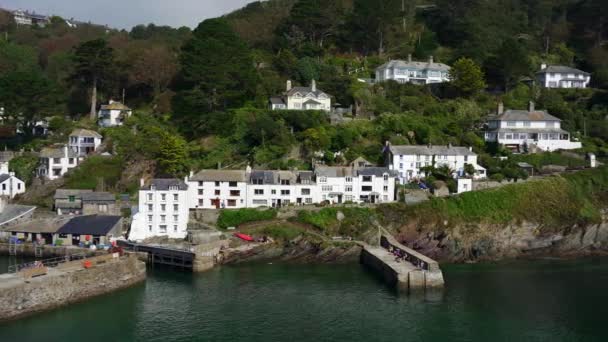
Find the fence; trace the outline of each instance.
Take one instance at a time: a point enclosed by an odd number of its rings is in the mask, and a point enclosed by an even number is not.
[[[8,269],[8,273],[17,273],[24,270],[29,269],[38,268],[42,266],[45,267],[56,267],[61,264],[72,261],[81,260],[87,258],[87,256],[84,252],[79,254],[67,255],[63,257],[59,257],[38,261],[31,262],[17,265],[11,265]]]

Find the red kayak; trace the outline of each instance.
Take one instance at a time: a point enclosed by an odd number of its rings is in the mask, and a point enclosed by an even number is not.
[[[248,235],[240,233],[235,233],[234,236],[241,239],[245,241],[251,242],[254,241],[254,238]]]

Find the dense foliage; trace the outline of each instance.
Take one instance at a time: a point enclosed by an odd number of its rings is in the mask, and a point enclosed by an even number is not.
[[[217,227],[224,229],[231,227],[236,227],[244,223],[258,221],[271,220],[277,217],[277,211],[273,209],[270,209],[262,211],[254,209],[239,209],[237,210],[225,210],[221,211],[217,221]]]

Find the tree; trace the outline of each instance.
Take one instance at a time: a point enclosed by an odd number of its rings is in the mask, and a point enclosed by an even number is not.
[[[22,130],[26,137],[31,137],[36,122],[47,116],[49,116],[57,110],[60,102],[56,89],[53,84],[38,71],[14,71],[4,75],[0,79],[0,107],[4,107],[4,113],[5,119],[13,120]]]
[[[0,74],[7,73],[13,71],[30,71],[39,69],[37,52],[32,48],[27,46],[14,44],[8,42],[0,41]]]
[[[150,86],[153,90],[155,99],[157,99],[162,92],[165,91],[177,72],[177,64],[175,55],[167,48],[163,46],[154,46],[144,50],[137,58],[134,62],[130,74],[130,78],[133,83],[138,84],[144,84]]]
[[[451,84],[461,95],[469,97],[477,94],[484,89],[485,89],[486,85],[484,78],[484,74],[480,67],[471,59],[467,58],[461,58],[456,62],[455,62],[450,71],[450,76]]]
[[[76,47],[74,53],[74,72],[71,78],[74,80],[78,80],[86,84],[91,86],[91,105],[90,116],[92,120],[96,118],[97,95],[98,86],[107,80],[113,70],[114,64],[114,58],[113,49],[108,46],[106,41],[102,39],[98,39],[85,42]]]
[[[159,152],[157,159],[162,172],[172,176],[183,176],[188,170],[188,150],[186,141],[180,136],[163,131],[160,141]]]

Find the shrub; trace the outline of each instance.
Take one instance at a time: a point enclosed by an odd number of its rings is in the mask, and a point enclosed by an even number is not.
[[[276,218],[278,212],[274,209],[263,210],[251,209],[239,209],[237,210],[223,210],[221,211],[217,221],[217,224],[219,228],[225,229],[229,227],[235,227],[241,224],[249,222],[269,220]]]

